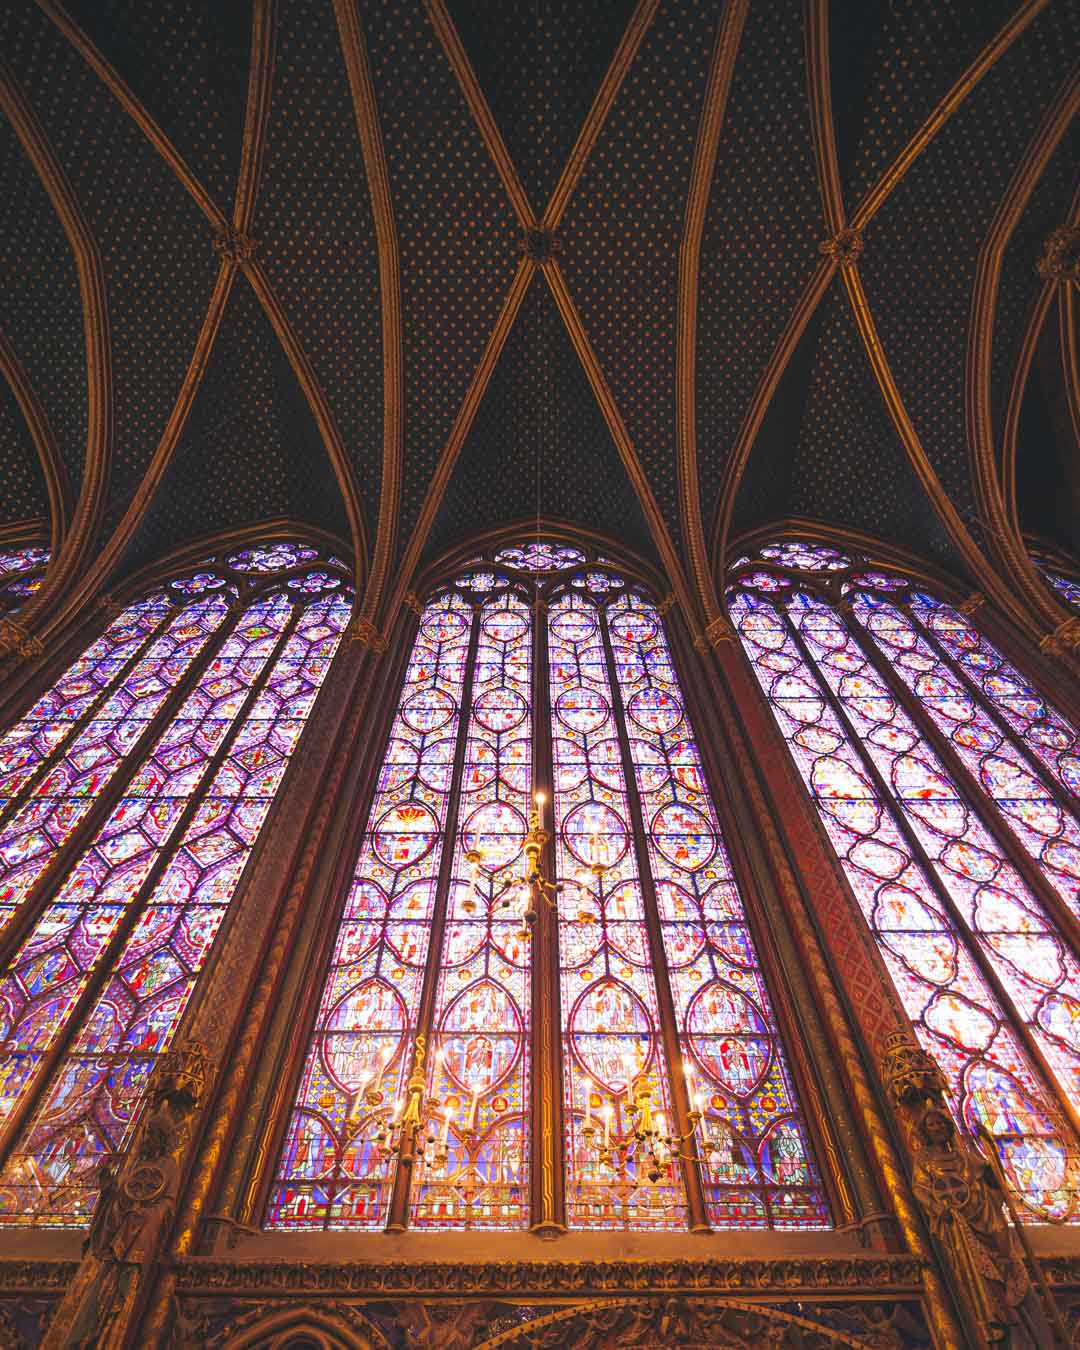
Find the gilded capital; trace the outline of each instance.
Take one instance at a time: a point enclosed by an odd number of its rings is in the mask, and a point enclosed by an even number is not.
[[[363,616],[358,616],[352,620],[346,632],[350,641],[369,647],[374,651],[381,654],[387,650],[388,644],[386,637],[380,632],[372,621]]]
[[[1061,657],[1067,653],[1080,649],[1080,617],[1073,616],[1066,619],[1051,632],[1042,638],[1039,644],[1040,649],[1051,656]]]
[[[958,611],[965,615],[971,615],[985,603],[985,596],[978,592],[971,592],[957,607]]]
[[[15,655],[28,660],[41,656],[44,651],[44,646],[40,638],[30,633],[25,626],[12,619],[0,619],[0,655]]]

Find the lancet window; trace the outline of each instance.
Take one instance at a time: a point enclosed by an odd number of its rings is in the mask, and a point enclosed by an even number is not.
[[[686,1230],[695,1194],[703,1227],[823,1228],[830,1222],[809,1134],[748,919],[723,841],[659,611],[646,592],[610,563],[569,545],[536,541],[476,558],[423,608],[313,1027],[269,1200],[267,1226],[280,1229],[535,1228],[544,1191],[565,1193],[563,1223],[572,1228]],[[531,840],[550,891],[523,880]],[[424,1112],[414,1147],[404,1126],[422,1083]]]
[[[0,619],[17,611],[41,584],[51,551],[46,547],[31,545],[4,548],[0,545]]]
[[[970,617],[916,580],[831,547],[781,541],[735,562],[728,597],[732,619],[783,737],[915,1029],[949,1078],[956,1117],[970,1130],[991,1135],[1011,1184],[1033,1221],[1075,1222],[1080,1220],[1077,1127],[1080,1117],[1080,831],[1077,814],[1080,762],[1078,732],[978,627],[978,608]]]
[[[1036,554],[1034,560],[1038,569],[1064,602],[1080,614],[1080,580],[1068,574],[1040,555]]]
[[[0,742],[0,1225],[88,1223],[95,1199],[97,1163],[121,1149],[131,1130],[152,1065],[174,1038],[349,618],[352,599],[345,567],[302,544],[273,544],[207,560],[130,603]]]

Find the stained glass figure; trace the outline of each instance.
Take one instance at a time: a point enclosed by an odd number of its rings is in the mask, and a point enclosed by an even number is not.
[[[96,1171],[103,1157],[122,1148],[138,1112],[147,1075],[174,1035],[350,615],[351,593],[299,595],[273,587],[239,602],[234,586],[198,586],[179,606],[158,592],[128,608],[9,735],[16,795],[5,826],[6,896],[30,917],[0,982],[0,1121],[11,1144],[0,1166],[0,1224],[79,1226],[87,1223],[96,1199]],[[44,874],[61,843],[66,845],[66,871],[57,878]]]
[[[1074,733],[959,612],[891,573],[867,569],[855,560],[842,587],[850,619],[837,614],[830,592],[817,592],[803,577],[812,569],[794,564],[780,588],[762,588],[750,566],[739,571],[729,604],[745,650],[916,1030],[947,1073],[959,1121],[989,1129],[1017,1195],[1035,1218],[1077,1221],[1077,1147],[1058,1097],[1080,1102],[1080,965],[1047,907],[1053,896],[1076,913],[1076,824],[1046,771],[1074,741]],[[1041,765],[1031,727],[1052,743]]]
[[[685,1162],[664,1149],[654,1178],[645,1167],[618,1172],[600,1162],[597,1144],[605,1137],[634,1155],[631,1089],[647,1095],[663,1132],[677,1134],[675,1091],[699,1099],[705,1128],[689,1147],[704,1155],[707,1219],[715,1227],[823,1228],[830,1221],[775,1016],[724,847],[657,610],[606,561],[541,540],[477,557],[423,611],[270,1197],[266,1223],[271,1228],[373,1229],[403,1222],[425,1229],[519,1228],[529,1223],[531,1065],[536,1024],[530,1002],[537,933],[545,933],[558,960],[567,1216],[573,1228],[686,1230]],[[411,1176],[380,1148],[374,1117],[399,1103],[420,1034],[426,1044],[426,1099],[437,1102]],[[537,896],[522,882],[529,812],[550,744],[554,880],[559,886],[551,931],[536,923]],[[668,1062],[664,1025],[674,1029],[679,1062]]]

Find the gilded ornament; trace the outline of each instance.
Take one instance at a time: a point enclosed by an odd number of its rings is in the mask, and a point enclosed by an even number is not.
[[[381,654],[387,650],[388,644],[386,637],[380,633],[375,624],[364,616],[356,616],[345,631],[349,640],[371,648],[375,652]]]
[[[1051,656],[1062,657],[1068,652],[1080,650],[1080,617],[1072,616],[1065,620],[1053,631],[1042,638],[1039,644],[1040,650]]]
[[[819,244],[819,252],[834,259],[843,267],[851,267],[856,265],[863,249],[863,241],[860,231],[850,228],[844,228],[830,239],[823,241]]]
[[[1036,271],[1044,280],[1080,283],[1080,227],[1064,225],[1053,230],[1045,241],[1043,252],[1036,265]]]
[[[259,245],[256,237],[250,234],[236,231],[230,228],[218,234],[213,240],[212,249],[223,259],[238,264],[250,261],[255,257]]]
[[[969,616],[975,613],[985,602],[985,596],[978,592],[971,592],[957,607],[958,611],[963,614]]]

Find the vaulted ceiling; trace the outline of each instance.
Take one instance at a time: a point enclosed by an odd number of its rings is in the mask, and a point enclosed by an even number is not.
[[[386,611],[420,564],[470,533],[539,514],[611,534],[664,566],[709,614],[728,541],[767,522],[807,518],[862,532],[926,555],[989,591],[1015,561],[1022,532],[1080,551],[1080,323],[1076,227],[1080,220],[1080,5],[1071,0],[301,0],[25,0],[0,15],[0,243],[0,524],[35,520],[57,543],[57,581],[90,571],[101,586],[190,539],[282,518],[329,533],[351,550],[371,612]]]

